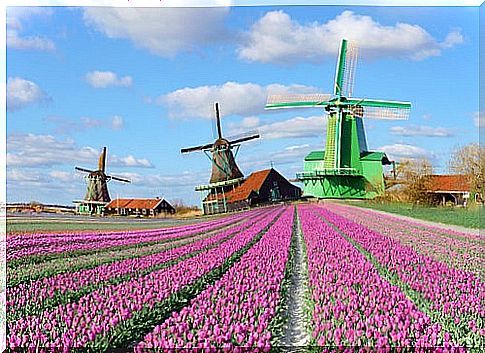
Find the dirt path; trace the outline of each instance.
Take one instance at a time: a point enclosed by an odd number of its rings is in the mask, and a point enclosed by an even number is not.
[[[288,292],[288,321],[284,329],[281,345],[285,347],[305,347],[308,343],[308,332],[307,319],[305,315],[305,298],[307,298],[308,285],[307,270],[307,262],[304,250],[304,240],[301,230],[299,216],[297,219],[297,231],[296,246],[293,264],[291,282]]]

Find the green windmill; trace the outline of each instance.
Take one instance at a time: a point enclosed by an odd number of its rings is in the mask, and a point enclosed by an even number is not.
[[[383,173],[383,165],[391,163],[384,152],[372,152],[368,150],[362,118],[369,118],[399,120],[408,118],[411,106],[409,102],[390,101],[351,97],[353,85],[355,67],[357,60],[357,47],[343,39],[339,51],[333,95],[323,94],[297,95],[277,95],[269,96],[265,109],[298,108],[324,108],[328,115],[326,143],[325,151],[313,151],[304,158],[304,171],[297,174],[297,179],[304,183],[304,195],[322,198],[373,198],[383,194],[385,189]]]

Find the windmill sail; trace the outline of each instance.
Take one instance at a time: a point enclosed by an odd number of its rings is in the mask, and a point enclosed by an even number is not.
[[[243,175],[236,163],[232,149],[235,147],[237,148],[240,143],[259,138],[259,134],[255,134],[248,136],[244,136],[235,140],[231,141],[223,137],[220,116],[219,104],[217,102],[214,104],[217,133],[217,140],[213,143],[186,148],[181,148],[181,153],[186,153],[198,151],[210,152],[211,156],[212,168],[210,180],[210,184],[242,178]]]
[[[105,174],[106,164],[107,148],[103,146],[103,149],[99,157],[98,162],[98,170],[93,171],[88,169],[79,167],[74,168],[79,171],[89,173],[86,177],[87,183],[87,190],[84,199],[85,201],[108,202],[111,200],[108,190],[107,183],[108,181],[113,180],[130,183],[130,180]]]

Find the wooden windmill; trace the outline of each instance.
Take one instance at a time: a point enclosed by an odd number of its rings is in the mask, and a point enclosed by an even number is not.
[[[242,183],[244,179],[243,175],[236,163],[235,159],[241,143],[258,138],[260,134],[250,134],[246,136],[231,140],[223,138],[220,117],[219,105],[216,101],[214,105],[215,109],[215,116],[217,131],[217,138],[213,143],[181,149],[181,153],[186,153],[198,151],[203,151],[211,161],[212,169],[210,180],[208,185],[197,186],[195,190],[201,192],[202,207],[205,214],[210,214],[223,212],[227,212],[227,205],[226,194]]]
[[[215,142],[203,145],[181,149],[181,153],[186,153],[198,151],[204,151],[211,161],[212,167],[212,171],[210,181],[211,184],[242,178],[243,175],[235,161],[235,157],[233,153],[234,148],[236,156],[241,143],[258,138],[259,138],[259,134],[254,134],[246,136],[230,141],[227,139],[223,138],[220,117],[219,105],[216,101],[215,106],[215,115],[217,130],[217,138]]]
[[[87,184],[87,191],[85,196],[84,201],[93,202],[107,203],[111,200],[109,194],[107,184],[110,180],[114,180],[127,183],[130,183],[130,180],[114,176],[108,175],[105,174],[106,164],[107,148],[103,147],[98,163],[98,170],[91,170],[84,168],[79,167],[75,167],[76,170],[87,173],[89,174],[86,176]]]
[[[325,151],[313,151],[305,158],[304,172],[297,175],[298,179],[304,183],[306,195],[324,198],[371,198],[380,195],[384,192],[384,182],[382,165],[391,163],[383,152],[372,152],[368,150],[362,118],[392,119],[407,119],[412,105],[408,102],[391,101],[352,97],[352,92],[354,77],[354,70],[357,59],[357,47],[343,39],[340,47],[335,78],[333,95],[326,94],[273,96],[268,97],[266,109],[295,108],[324,108],[328,115],[326,142]]]

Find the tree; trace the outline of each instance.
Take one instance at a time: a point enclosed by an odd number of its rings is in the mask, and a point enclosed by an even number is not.
[[[480,145],[477,143],[472,143],[456,149],[451,156],[450,165],[450,171],[453,173],[465,175],[470,183],[471,192],[476,193],[483,197],[483,193],[485,190],[485,147]]]
[[[432,164],[428,159],[422,158],[424,159],[410,159],[401,161],[396,169],[396,177],[402,181],[404,186],[402,190],[404,198],[413,203],[429,203],[428,191],[430,190],[430,177],[432,174]]]

